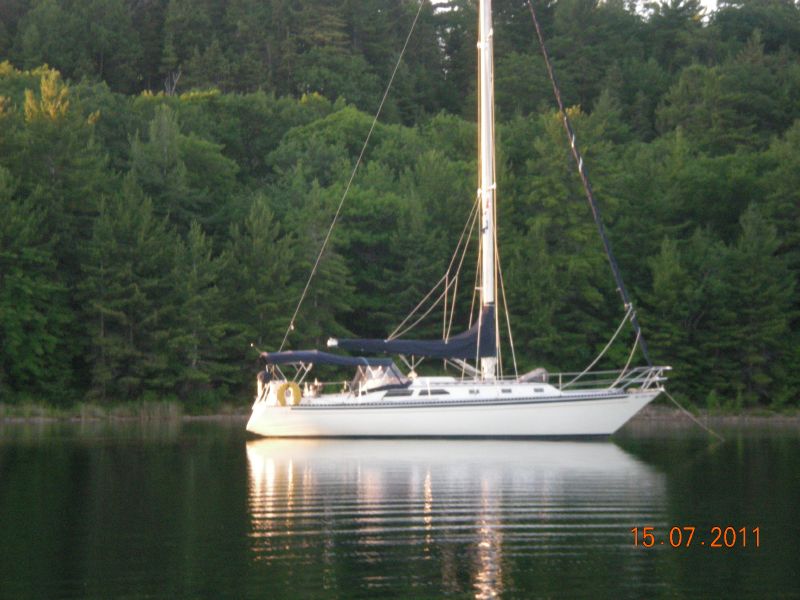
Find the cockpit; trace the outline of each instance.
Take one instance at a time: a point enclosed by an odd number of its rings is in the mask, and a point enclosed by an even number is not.
[[[398,367],[393,362],[387,365],[367,366],[358,366],[354,377],[350,385],[351,390],[356,394],[360,395],[367,392],[382,390],[398,387],[404,387],[410,384],[410,380],[402,374]]]

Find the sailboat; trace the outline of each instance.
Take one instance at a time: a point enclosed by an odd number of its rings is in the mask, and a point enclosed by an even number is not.
[[[663,391],[666,367],[647,365],[612,371],[552,374],[542,369],[511,377],[501,376],[498,354],[500,348],[498,315],[495,204],[494,97],[491,0],[481,0],[479,8],[479,68],[480,188],[478,192],[480,227],[480,311],[472,326],[464,332],[442,340],[384,339],[331,339],[327,346],[361,354],[352,356],[316,350],[295,350],[260,353],[267,367],[258,374],[256,398],[246,430],[265,437],[548,437],[603,436],[612,434]],[[355,377],[329,394],[330,386],[312,379],[311,373],[316,364],[355,368]],[[460,370],[455,376],[417,376],[414,367],[418,358],[440,359]],[[397,355],[412,367],[407,375],[400,370],[394,360],[383,355]],[[626,301],[627,316],[639,331],[632,305]],[[293,378],[283,373],[293,367]],[[610,254],[615,276],[617,267]]]

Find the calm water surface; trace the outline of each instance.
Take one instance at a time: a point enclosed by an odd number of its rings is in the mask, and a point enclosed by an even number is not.
[[[0,424],[0,598],[425,598],[722,597],[768,598],[800,596],[800,432],[797,427],[729,430],[720,445],[692,429],[654,427],[626,431],[607,442],[462,441],[248,441],[241,423],[176,423],[156,424]],[[738,532],[734,548],[711,548],[714,526],[748,529],[745,548]],[[691,547],[672,548],[668,539],[672,526],[696,528]],[[654,527],[654,547],[634,547],[632,528]],[[755,546],[754,528],[759,527],[759,547]]]

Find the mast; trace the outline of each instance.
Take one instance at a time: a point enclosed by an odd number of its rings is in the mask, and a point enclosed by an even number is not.
[[[481,201],[481,283],[480,294],[482,307],[494,306],[495,302],[495,188],[494,99],[492,29],[491,0],[480,0],[479,15],[478,67],[479,75],[478,87],[480,142],[480,186],[479,193]],[[494,379],[497,374],[497,357],[481,358],[481,372],[484,379]]]

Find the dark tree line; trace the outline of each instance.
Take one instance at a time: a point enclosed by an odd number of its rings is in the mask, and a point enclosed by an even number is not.
[[[255,351],[278,348],[418,6],[417,2],[380,0],[7,0],[0,5],[0,391],[3,403],[32,399],[64,404],[88,397],[102,402],[174,396],[196,407],[224,398],[249,398]],[[562,0],[536,6],[618,258],[636,300],[654,360],[675,366],[672,389],[701,404],[796,406],[800,248],[800,6],[783,0],[725,2],[708,16],[696,0],[672,0],[636,8],[620,1]],[[475,181],[475,2],[458,0],[422,8],[414,36],[324,259],[289,339],[290,346],[321,345],[329,335],[385,336],[443,274],[473,201]],[[495,0],[495,32],[501,255],[520,367],[582,369],[609,338],[623,314],[565,142],[525,2]],[[442,313],[434,312],[419,333],[441,334]],[[613,363],[625,362],[628,346],[613,348]],[[459,318],[469,312],[468,298],[456,307]]]

